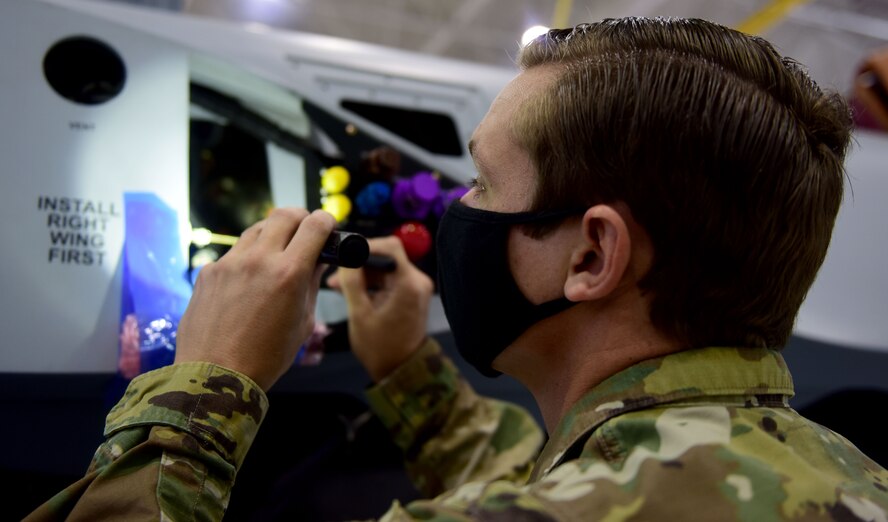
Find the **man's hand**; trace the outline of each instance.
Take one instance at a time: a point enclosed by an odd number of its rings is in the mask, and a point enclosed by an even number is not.
[[[321,210],[310,214],[302,209],[276,209],[264,220],[247,229],[229,252],[218,261],[201,269],[189,306],[178,326],[176,362],[203,361],[217,364],[247,375],[267,391],[291,365],[301,344],[313,331],[315,304],[323,267],[316,266],[323,245],[336,226],[335,218]]]
[[[393,371],[421,346],[426,337],[426,326],[430,299],[433,291],[433,284],[430,278],[411,263],[407,257],[401,242],[395,236],[369,240],[370,253],[385,255],[395,259],[397,267],[394,272],[383,274],[362,269],[339,269],[327,282],[330,287],[341,289],[347,303],[349,316],[349,340],[353,351],[376,383]]]

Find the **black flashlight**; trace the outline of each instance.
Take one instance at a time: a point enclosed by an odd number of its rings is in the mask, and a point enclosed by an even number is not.
[[[322,263],[349,268],[359,268],[364,266],[369,256],[369,246],[365,237],[359,234],[355,233],[340,231],[334,231],[325,243],[319,257],[318,263]]]

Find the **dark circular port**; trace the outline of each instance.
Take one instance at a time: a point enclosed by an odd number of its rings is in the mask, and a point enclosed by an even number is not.
[[[87,105],[96,105],[104,103],[114,98],[123,90],[126,80],[126,68],[119,54],[107,44],[92,37],[76,36],[63,39],[52,46],[45,55],[43,62],[44,74],[49,84],[59,95],[75,103]]]

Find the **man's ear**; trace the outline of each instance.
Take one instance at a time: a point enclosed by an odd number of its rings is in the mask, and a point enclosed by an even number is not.
[[[582,237],[571,255],[570,266],[564,288],[564,295],[571,301],[587,301],[605,298],[612,294],[622,281],[629,265],[632,247],[632,243],[626,218],[613,206],[600,204],[588,209],[582,219]]]

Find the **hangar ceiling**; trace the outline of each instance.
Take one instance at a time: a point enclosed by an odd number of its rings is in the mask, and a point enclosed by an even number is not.
[[[843,91],[848,90],[858,65],[867,54],[888,44],[888,0],[500,0],[104,0],[146,5],[175,10],[190,14],[231,20],[281,29],[324,34],[426,53],[511,68],[523,31],[534,24],[565,26],[608,17],[637,16],[674,16],[707,18],[734,27],[754,27],[778,46],[783,52],[807,65],[815,79]]]

